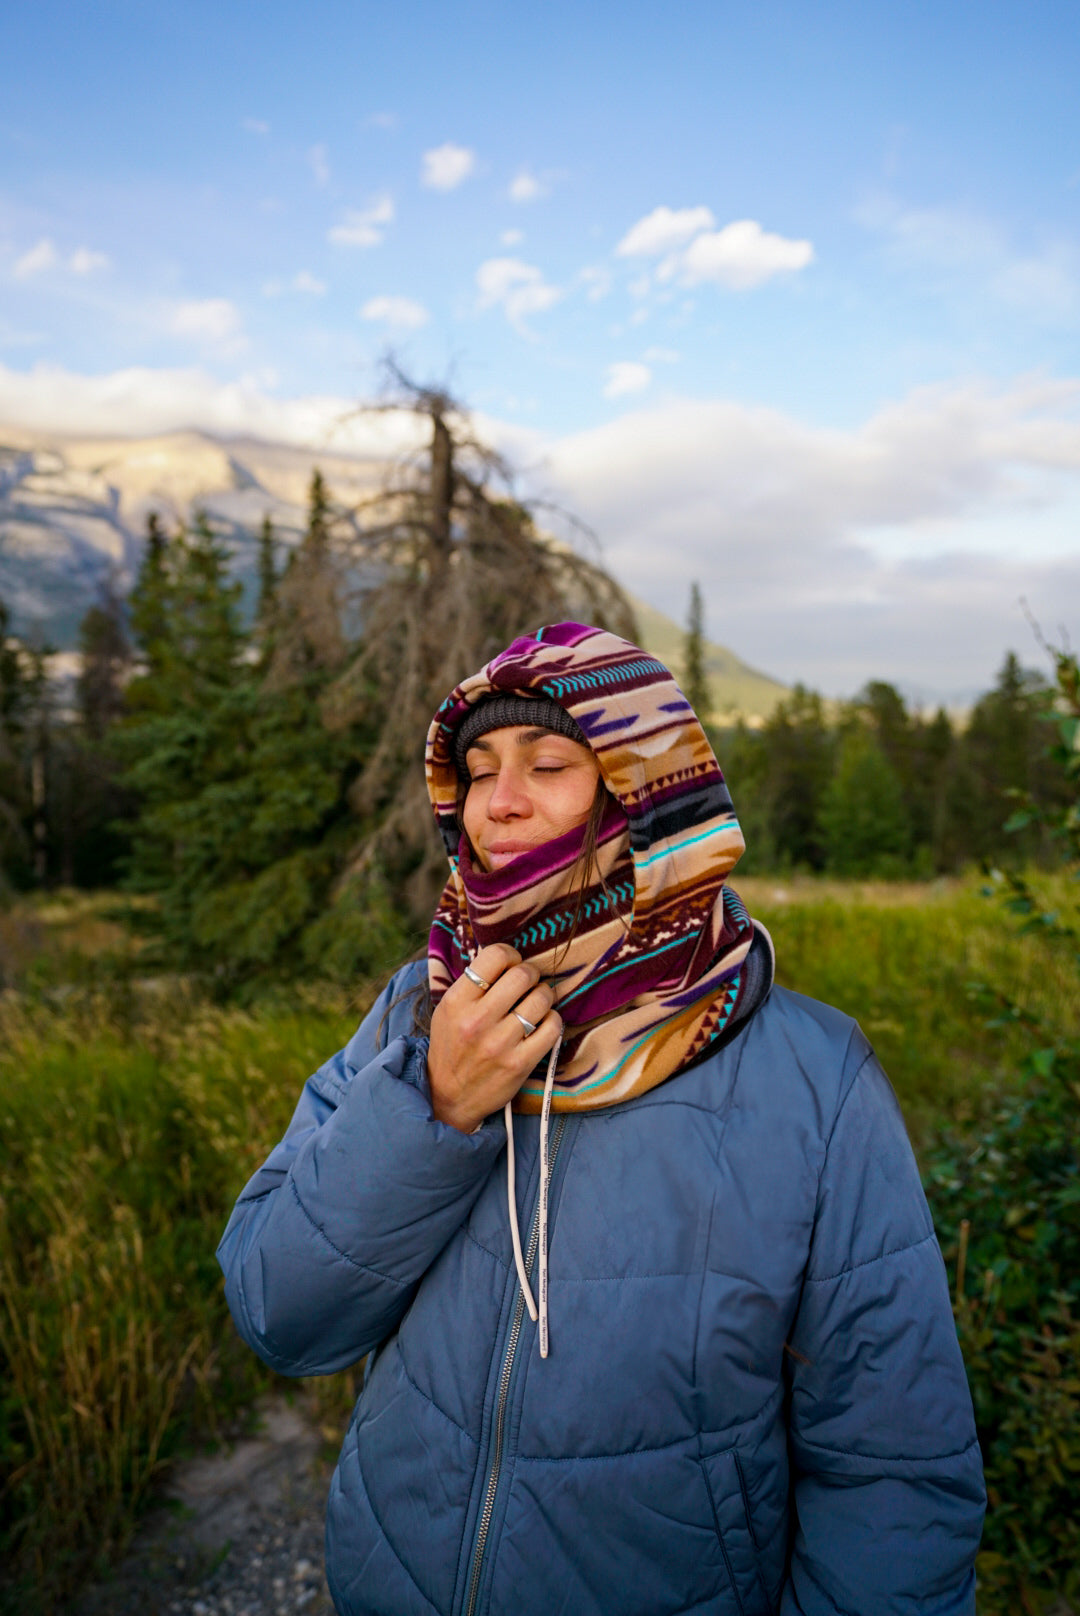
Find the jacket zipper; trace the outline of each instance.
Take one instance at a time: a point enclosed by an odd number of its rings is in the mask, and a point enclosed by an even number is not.
[[[476,1537],[465,1616],[474,1616],[478,1597],[485,1549],[501,1471],[506,1409],[511,1377],[525,1310],[524,1294],[518,1284],[516,1303],[499,1382],[494,1418],[494,1435],[488,1479]],[[525,1268],[530,1273],[536,1257],[539,1240],[539,1203],[538,1199],[526,1252]],[[566,1119],[560,1115],[553,1130],[548,1160],[549,1184],[552,1175]]]

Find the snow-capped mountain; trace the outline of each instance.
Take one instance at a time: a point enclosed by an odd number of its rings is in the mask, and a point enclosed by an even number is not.
[[[193,431],[140,439],[36,439],[8,428],[0,428],[0,595],[10,610],[13,632],[64,648],[73,647],[82,615],[110,580],[121,594],[131,587],[141,555],[148,515],[156,510],[169,525],[204,508],[233,552],[237,575],[248,580],[253,571],[258,530],[265,515],[271,516],[279,540],[294,544],[303,528],[307,486],[314,466],[320,465],[337,502],[354,503],[376,487],[386,467],[374,461],[251,441],[223,442]]]

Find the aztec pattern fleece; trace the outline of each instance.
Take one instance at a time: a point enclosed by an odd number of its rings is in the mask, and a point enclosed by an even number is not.
[[[608,1107],[654,1088],[701,1053],[726,1028],[739,1003],[754,926],[740,900],[724,883],[745,845],[719,765],[692,708],[663,664],[611,632],[565,622],[520,638],[446,697],[429,730],[426,752],[427,785],[451,866],[451,877],[437,906],[429,944],[429,983],[435,1004],[480,947],[508,941],[553,984],[565,1029],[552,1100],[556,1112]],[[488,873],[474,865],[459,823],[459,779],[454,760],[454,733],[475,702],[509,693],[551,698],[575,719],[593,750],[611,800],[601,822],[593,880],[583,894],[567,892],[586,832],[582,826]],[[522,1086],[514,1108],[525,1113],[540,1111],[544,1086],[534,1079]]]

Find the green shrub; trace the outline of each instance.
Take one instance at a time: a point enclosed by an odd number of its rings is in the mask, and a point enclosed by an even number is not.
[[[1039,1599],[1080,1596],[1080,1519],[1074,1506],[1080,1481],[1080,1105],[1080,1046],[1039,1051],[1028,1060],[1023,1090],[1004,1098],[989,1126],[974,1136],[946,1136],[926,1160],[926,1184],[947,1262],[956,1276],[956,1319],[972,1391],[987,1480],[989,1507],[979,1568],[986,1612],[1039,1609]]]

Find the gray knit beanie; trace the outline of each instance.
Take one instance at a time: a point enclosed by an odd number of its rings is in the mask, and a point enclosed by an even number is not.
[[[532,698],[509,695],[489,697],[474,706],[458,728],[454,743],[454,759],[458,774],[465,781],[469,778],[465,760],[468,749],[482,735],[500,728],[522,726],[550,731],[583,745],[588,745],[585,735],[572,716],[554,701],[547,697]]]

